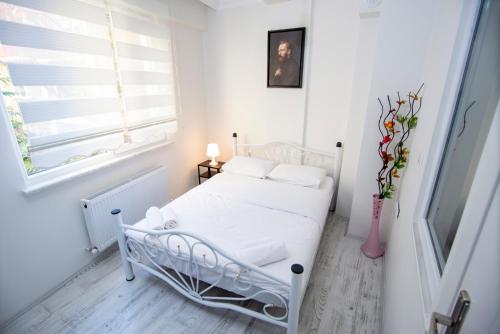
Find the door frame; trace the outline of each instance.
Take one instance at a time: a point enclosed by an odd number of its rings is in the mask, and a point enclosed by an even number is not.
[[[468,260],[458,258],[464,254],[456,254],[458,247],[453,247],[442,275],[440,273],[428,227],[426,217],[444,152],[456,105],[459,97],[463,79],[466,69],[472,43],[475,35],[475,31],[481,7],[482,1],[478,0],[471,1],[465,0],[462,4],[462,9],[455,41],[453,48],[453,56],[450,62],[443,95],[440,105],[441,112],[437,117],[436,124],[446,124],[441,127],[436,126],[432,137],[433,149],[429,151],[424,171],[428,178],[423,178],[418,196],[418,202],[413,219],[412,225],[417,267],[422,303],[423,319],[427,328],[432,312],[436,310],[438,302],[443,300],[444,296],[452,293],[452,289],[443,289],[443,283],[449,279],[450,267],[462,267],[462,273]],[[457,232],[454,246],[457,244],[458,240],[463,238],[464,230],[461,226]]]

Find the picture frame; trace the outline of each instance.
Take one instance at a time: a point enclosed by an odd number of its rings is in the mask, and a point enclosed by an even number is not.
[[[300,27],[298,28],[285,29],[268,31],[267,69],[267,88],[302,88],[303,66],[306,27]]]

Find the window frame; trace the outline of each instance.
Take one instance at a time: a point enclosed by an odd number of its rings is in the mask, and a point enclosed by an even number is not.
[[[2,90],[0,88],[0,112],[2,116],[0,121],[5,122],[6,127],[8,128],[10,145],[14,147],[14,152],[17,156],[16,159],[23,181],[24,186],[20,191],[26,195],[30,195],[51,187],[106,168],[146,153],[155,150],[168,146],[176,141],[177,134],[180,132],[181,113],[182,109],[179,74],[177,60],[177,50],[175,24],[180,24],[191,28],[200,29],[197,27],[193,27],[187,22],[183,20],[179,20],[169,15],[162,15],[162,18],[168,20],[170,28],[170,40],[172,60],[172,70],[175,100],[174,107],[176,112],[174,121],[177,123],[177,129],[173,139],[149,144],[121,152],[109,153],[102,154],[56,167],[30,175],[28,175],[23,159],[22,155],[5,103]],[[133,11],[141,11],[140,8],[131,5],[123,7]]]
[[[0,104],[1,122],[3,122],[9,133],[9,143],[13,149],[14,154],[16,155],[15,159],[18,166],[18,170],[23,180],[24,187],[20,191],[28,196],[34,194],[51,187],[95,172],[115,165],[143,154],[172,144],[176,141],[166,141],[150,145],[143,146],[139,148],[110,156],[110,154],[105,154],[53,168],[49,170],[38,173],[32,175],[28,175],[22,158],[22,154],[6,109],[3,98],[0,98]]]

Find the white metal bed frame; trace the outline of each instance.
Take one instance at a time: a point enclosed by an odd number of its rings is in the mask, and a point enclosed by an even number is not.
[[[163,280],[180,293],[191,300],[206,306],[233,310],[288,329],[286,334],[296,334],[298,330],[299,310],[306,287],[302,285],[304,267],[300,264],[292,264],[291,269],[292,273],[290,282],[272,276],[253,264],[239,261],[202,236],[178,229],[166,230],[147,230],[123,223],[120,209],[115,209],[110,213],[116,217],[116,230],[123,267],[127,282],[135,279],[132,263]],[[342,154],[342,144],[338,142],[335,154],[308,149],[295,144],[277,142],[261,145],[237,144],[237,134],[233,132],[233,155],[237,155],[240,147],[246,155],[265,158],[281,162],[316,166],[326,168],[335,179],[335,189],[330,208],[334,207],[338,187]],[[246,296],[222,296],[210,294],[223,280],[230,281],[234,291],[246,292]],[[240,302],[253,299],[265,300],[261,312],[247,309]],[[256,280],[267,282],[271,286],[279,286],[281,290],[288,291],[288,297],[270,289],[261,288],[255,285]],[[127,236],[126,230],[144,233],[143,243]],[[200,280],[202,271],[213,273],[215,278],[211,283]],[[275,307],[280,308],[271,312]]]

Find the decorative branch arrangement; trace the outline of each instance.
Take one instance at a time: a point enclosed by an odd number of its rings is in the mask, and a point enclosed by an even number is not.
[[[378,154],[382,161],[382,166],[377,175],[378,189],[379,198],[391,198],[396,189],[394,180],[400,178],[399,171],[405,167],[410,153],[405,143],[410,136],[412,130],[416,128],[418,121],[417,115],[421,109],[422,103],[422,98],[419,94],[424,85],[423,83],[416,93],[409,92],[406,99],[402,99],[399,92],[397,100],[394,105],[389,95],[387,97],[387,106],[384,106],[380,98],[378,99],[381,109],[378,125],[379,131],[382,137],[378,147]]]

